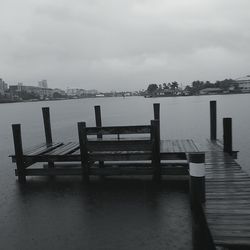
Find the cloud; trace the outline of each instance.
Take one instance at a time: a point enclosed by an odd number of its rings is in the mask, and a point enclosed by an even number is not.
[[[100,90],[119,89],[137,89],[145,87],[150,82],[181,81],[185,84],[197,79],[214,80],[230,77],[234,78],[248,73],[250,63],[247,56],[250,52],[250,34],[248,30],[250,1],[244,0],[235,1],[229,0],[178,0],[174,1],[152,0],[138,0],[134,1],[116,0],[99,1],[95,0],[82,1],[78,0],[69,1],[25,0],[21,2],[16,0],[10,0],[1,2],[2,12],[0,19],[0,73],[2,78],[11,84],[21,81],[25,83],[34,84],[42,78],[47,79],[51,87],[59,87],[64,88],[68,86],[87,88],[95,88]]]

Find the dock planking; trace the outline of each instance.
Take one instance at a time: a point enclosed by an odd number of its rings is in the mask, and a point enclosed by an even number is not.
[[[142,140],[138,139],[130,140],[113,139],[104,141],[96,140],[89,141],[90,155],[96,161],[102,158],[107,161],[114,159],[116,155],[124,156],[124,160],[128,160],[128,157],[133,158],[136,160],[151,160],[152,156],[151,153],[151,144],[146,140]],[[24,151],[23,155],[24,161],[33,160],[33,161],[42,162],[52,161],[57,162],[66,161],[79,161],[80,157],[80,151],[79,142],[69,142],[65,143],[59,142],[48,145],[45,143],[35,146]],[[192,152],[199,152],[198,148],[192,140],[160,140],[160,150],[161,160],[186,160],[186,154]],[[15,155],[11,155],[13,162],[15,162]]]
[[[208,226],[212,235],[215,245],[232,248],[240,248],[247,249],[250,245],[250,178],[248,174],[244,172],[238,163],[228,153],[224,152],[221,144],[214,141],[210,141],[208,140],[205,145],[206,149],[206,157],[205,161],[206,171],[206,201],[203,206]]]

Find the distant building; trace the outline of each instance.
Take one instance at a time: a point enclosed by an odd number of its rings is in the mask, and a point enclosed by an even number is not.
[[[169,89],[164,89],[160,88],[162,89],[157,89],[154,94],[156,96],[172,96],[176,94],[175,90]]]
[[[90,95],[94,95],[98,94],[98,91],[94,89],[90,90],[85,90],[85,94]]]
[[[57,88],[52,90],[53,94],[56,93],[60,94],[61,95],[66,95],[66,92],[63,90]]]
[[[224,91],[220,88],[206,88],[201,90],[200,91],[201,96],[202,95],[211,94],[219,94],[223,92]]]
[[[11,93],[13,94],[21,92],[25,92],[34,94],[38,95],[40,99],[51,98],[53,95],[53,90],[48,88],[44,88],[33,86],[25,86],[22,84],[18,83],[18,85],[10,85],[9,88]]]
[[[42,80],[38,82],[38,87],[43,88],[48,88],[47,80]]]
[[[68,96],[78,96],[76,97],[85,96],[94,96],[99,93],[98,92],[97,90],[90,90],[80,89],[76,88],[76,89],[67,88],[66,92]]]
[[[243,92],[250,92],[250,75],[246,75],[248,76],[238,78],[234,80],[238,83],[238,86],[242,93]]]
[[[77,89],[79,88],[73,89],[67,88],[66,92],[68,96],[78,96],[79,97],[85,94],[85,90],[83,89]]]
[[[5,84],[5,80],[4,82],[0,77],[0,94],[4,95],[6,90],[8,89],[8,86],[6,82]]]

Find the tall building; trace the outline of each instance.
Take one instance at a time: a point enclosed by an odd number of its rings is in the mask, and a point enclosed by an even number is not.
[[[238,78],[234,80],[238,83],[239,89],[243,92],[250,92],[250,75],[246,75],[248,76]]]
[[[5,81],[3,81],[0,77],[0,94],[4,95],[5,92],[8,88],[7,82],[6,84]]]
[[[17,84],[19,85],[10,85],[9,87],[10,91],[13,95],[18,93],[23,92],[30,93],[38,95],[40,99],[49,98],[51,98],[53,95],[53,90],[48,88],[44,88],[33,86],[29,86],[23,85]]]
[[[48,88],[47,80],[42,80],[38,82],[38,87],[43,88]]]

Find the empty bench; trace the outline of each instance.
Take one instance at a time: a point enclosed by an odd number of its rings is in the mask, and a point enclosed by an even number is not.
[[[159,120],[152,120],[150,125],[136,126],[123,126],[101,127],[87,127],[85,122],[78,123],[78,129],[80,148],[81,162],[83,170],[83,175],[88,179],[88,175],[127,175],[136,174],[134,175],[148,174],[153,175],[155,179],[160,179],[160,149]],[[92,135],[96,135],[97,139],[92,140],[87,137]],[[102,138],[105,136],[112,136],[117,136],[114,138]],[[137,135],[147,135],[146,139]],[[126,137],[120,137],[126,135]]]
[[[16,163],[15,173],[18,177],[19,181],[22,182],[26,180],[26,176],[44,176],[67,175],[82,175],[88,179],[89,175],[152,175],[154,179],[159,180],[161,175],[188,175],[188,168],[189,164],[188,155],[191,153],[196,153],[200,151],[192,140],[160,140],[160,136],[159,119],[151,120],[151,125],[129,126],[101,126],[100,106],[95,106],[96,123],[96,127],[87,127],[84,122],[78,123],[78,129],[79,141],[75,142],[53,142],[52,137],[49,108],[42,108],[45,133],[45,142],[26,150],[23,149],[21,134],[21,124],[12,124],[13,136],[14,140],[15,154],[11,155],[12,161]],[[154,117],[159,118],[159,105],[154,105]],[[41,167],[34,166],[37,163],[48,163]]]

